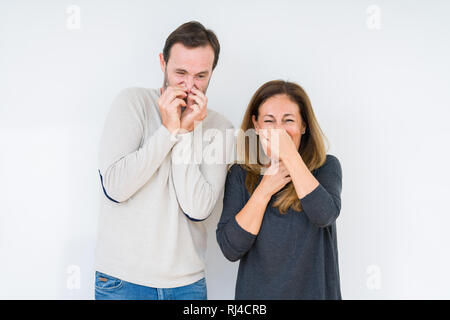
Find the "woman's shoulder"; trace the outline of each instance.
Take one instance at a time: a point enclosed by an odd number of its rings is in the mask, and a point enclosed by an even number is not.
[[[331,165],[329,164],[336,165],[340,165],[340,162],[338,158],[334,155],[330,154],[326,154],[326,160],[324,164],[326,164]]]
[[[313,171],[318,172],[328,172],[330,171],[337,172],[341,173],[342,171],[341,165],[339,159],[334,155],[330,154],[326,154],[326,158],[324,163],[318,168]]]
[[[227,173],[226,181],[225,185],[225,189],[229,191],[230,189],[234,190],[231,192],[243,192],[245,189],[246,191],[245,182],[247,172],[246,171],[240,164],[236,163],[229,165],[229,167]]]
[[[230,165],[228,169],[228,175],[234,176],[237,177],[241,177],[245,178],[246,172],[246,170],[238,163],[234,163]]]

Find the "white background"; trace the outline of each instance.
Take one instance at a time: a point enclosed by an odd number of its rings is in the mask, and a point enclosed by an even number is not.
[[[157,88],[163,83],[158,58],[168,34],[185,21],[198,20],[216,32],[223,49],[208,91],[209,107],[223,114],[238,127],[251,95],[266,81],[280,79],[294,81],[303,86],[310,97],[320,124],[331,143],[329,151],[340,159],[343,170],[342,210],[337,222],[342,294],[344,299],[449,299],[450,295],[449,168],[450,108],[450,1],[178,1],[11,1],[0,2],[0,276],[0,298],[51,299],[91,299],[94,295],[94,275],[93,264],[100,190],[97,169],[97,151],[101,131],[113,98],[123,88],[137,86]],[[207,267],[208,294],[210,299],[233,299],[237,264],[227,262],[214,239],[219,211],[210,219]],[[80,8],[80,29],[73,29],[67,8],[72,4]],[[371,5],[380,10],[379,20],[375,21]]]

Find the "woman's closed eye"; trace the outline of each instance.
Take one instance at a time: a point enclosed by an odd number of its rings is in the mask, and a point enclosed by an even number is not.
[[[287,120],[284,121],[286,122],[293,122],[295,121],[291,119],[287,119]],[[264,122],[270,123],[274,121],[271,120],[264,120]]]

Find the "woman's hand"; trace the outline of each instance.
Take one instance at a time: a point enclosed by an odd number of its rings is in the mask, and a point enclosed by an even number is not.
[[[298,152],[297,148],[295,144],[287,132],[283,129],[262,129],[257,131],[263,148],[263,149],[267,156],[276,161],[285,159],[294,155]]]
[[[274,194],[283,188],[287,183],[291,181],[291,178],[285,166],[280,161],[271,165],[265,173],[261,181],[242,210],[237,214],[235,218],[238,224],[245,230],[254,235],[258,234],[261,226],[263,217],[271,197]]]
[[[274,161],[270,166],[265,173],[260,183],[256,189],[255,192],[259,193],[265,197],[269,199],[276,193],[281,190],[284,186],[292,180],[288,170],[285,166],[282,161]]]

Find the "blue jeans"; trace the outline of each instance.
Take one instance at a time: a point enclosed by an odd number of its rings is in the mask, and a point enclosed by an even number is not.
[[[95,278],[95,299],[98,300],[206,300],[207,298],[206,280],[204,278],[192,284],[184,286],[172,288],[154,288],[131,283],[122,280],[100,272],[96,271]]]

